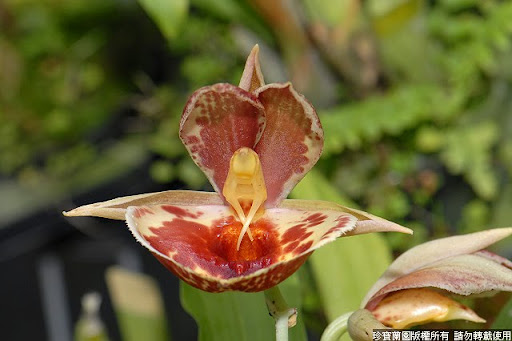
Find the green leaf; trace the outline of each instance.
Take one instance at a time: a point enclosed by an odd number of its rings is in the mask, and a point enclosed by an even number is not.
[[[323,200],[336,202],[339,204],[354,207],[355,205],[348,197],[342,196],[328,180],[319,172],[313,169],[307,173],[303,180],[296,185],[291,194],[291,197],[299,199]]]
[[[452,173],[457,174],[464,174],[476,193],[482,198],[487,200],[494,199],[498,192],[499,187],[496,174],[493,167],[492,150],[495,146],[499,138],[499,127],[493,120],[479,122],[478,125],[462,125],[446,133],[446,141],[441,154],[441,159]]]
[[[275,339],[274,320],[270,317],[266,307],[263,293],[245,293],[239,292],[209,293],[199,290],[181,282],[180,291],[182,305],[187,312],[193,316],[199,327],[199,341],[218,341],[233,340],[248,341],[271,340]],[[298,277],[294,275],[280,285],[280,289],[288,304],[292,307],[300,308],[301,301]],[[299,309],[297,325],[289,330],[290,340],[307,340],[304,326]]]
[[[458,112],[452,110],[453,99],[446,96],[442,89],[433,84],[419,84],[409,83],[392,89],[385,95],[376,95],[369,97],[362,101],[322,110],[319,113],[324,131],[325,140],[323,155],[330,155],[341,152],[345,149],[359,149],[365,144],[373,143],[380,140],[383,135],[397,136],[425,121],[445,121]]]
[[[347,312],[356,310],[359,306],[366,293],[391,262],[391,258],[389,249],[382,237],[375,234],[370,234],[341,239],[316,251],[310,259],[310,262],[323,303],[325,312],[329,321],[333,321],[337,317]]]
[[[332,321],[339,316],[350,311],[357,310],[366,293],[391,262],[390,250],[382,236],[375,234],[369,234],[341,239],[317,250],[309,259],[312,270],[323,304],[328,321]],[[332,186],[322,174],[312,171],[296,187],[292,193],[293,197],[303,199],[330,200],[340,203],[346,203],[347,199],[343,198]]]
[[[511,298],[508,302],[502,309],[496,318],[491,328],[494,329],[503,329],[510,328],[511,325],[512,327],[512,300]]]
[[[166,321],[164,316],[148,316],[144,314],[120,310],[115,314],[119,323],[119,327],[123,336],[123,341],[151,340],[158,341],[162,341],[169,340],[169,337],[166,325]]]
[[[164,36],[169,40],[175,39],[180,32],[180,30],[187,17],[189,4],[188,0],[139,0],[139,3],[156,24]]]
[[[343,239],[320,249],[311,257],[310,261],[316,281],[324,306],[325,312],[329,321],[333,320],[344,313],[357,309],[366,293],[391,262],[390,252],[382,237],[377,235],[364,235]]]

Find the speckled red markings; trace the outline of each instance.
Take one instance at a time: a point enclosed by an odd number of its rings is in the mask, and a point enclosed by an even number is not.
[[[234,290],[249,291],[260,291],[272,287],[288,277],[301,266],[316,247],[315,244],[322,241],[335,231],[345,231],[354,225],[355,219],[346,213],[334,212],[326,213],[279,209],[267,210],[266,215],[251,224],[251,232],[255,240],[251,241],[247,235],[243,238],[239,251],[235,248],[242,225],[232,214],[230,210],[223,206],[203,206],[203,209],[183,206],[161,205],[152,207],[139,206],[132,210],[132,225],[136,225],[141,237],[157,252],[153,252],[160,262],[188,283],[203,290],[214,291]]]

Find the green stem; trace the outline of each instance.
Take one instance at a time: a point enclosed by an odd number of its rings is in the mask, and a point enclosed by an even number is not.
[[[320,341],[337,341],[344,335],[347,330],[347,323],[349,318],[353,312],[350,312],[340,316],[330,323],[324,331],[321,337]]]
[[[265,296],[265,299],[269,313],[273,317],[275,321],[276,335],[276,341],[288,341],[288,329],[296,325],[297,312],[296,308],[290,308],[287,304],[278,287],[276,286],[269,289],[264,292]]]

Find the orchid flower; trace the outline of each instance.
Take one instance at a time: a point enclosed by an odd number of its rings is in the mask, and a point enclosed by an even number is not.
[[[323,131],[313,106],[288,83],[274,83],[265,85],[258,60],[258,46],[255,46],[248,57],[239,86],[224,83],[203,87],[192,94],[184,109],[180,124],[180,137],[190,155],[211,182],[215,192],[181,191],[169,191],[124,197],[80,207],[63,214],[70,216],[95,216],[125,220],[134,237],[164,265],[188,284],[209,292],[219,292],[233,290],[251,292],[261,291],[274,287],[297,270],[314,250],[340,237],[380,231],[411,233],[409,229],[367,213],[328,202],[285,199],[292,189],[314,165],[320,156],[323,145]]]
[[[393,262],[368,292],[361,305],[362,310],[357,311],[348,318],[348,330],[354,340],[365,339],[364,335],[369,335],[371,341],[371,329],[383,329],[387,327],[402,329],[421,324],[461,319],[481,323],[486,321],[469,308],[454,300],[447,295],[465,296],[490,294],[500,291],[512,291],[512,262],[484,249],[512,234],[512,228],[500,228],[464,235],[444,238],[428,242],[417,246],[404,253]],[[321,340],[330,340],[337,338],[326,336]],[[334,328],[330,331],[326,329],[327,334],[333,334]]]

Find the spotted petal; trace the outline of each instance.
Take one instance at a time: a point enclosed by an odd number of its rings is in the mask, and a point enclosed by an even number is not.
[[[377,232],[397,232],[409,234],[413,233],[411,229],[405,227],[363,211],[347,207],[331,202],[319,200],[286,199],[278,206],[282,208],[303,210],[308,211],[335,211],[347,213],[357,218],[356,228],[347,232],[346,235],[356,235]]]
[[[296,209],[275,208],[266,210],[265,214],[250,226],[254,239],[252,243],[247,236],[243,239],[239,252],[236,248],[236,244],[242,224],[235,219],[231,210],[222,205],[188,206],[164,205],[128,207],[126,218],[128,225],[137,240],[148,249],[168,268],[189,284],[206,291],[217,292],[231,290],[250,291],[261,291],[276,285],[285,279],[300,267],[314,250],[336,239],[354,228],[357,218],[344,212],[334,211],[304,211]]]
[[[317,115],[312,105],[300,94],[296,92],[290,83],[282,84],[273,83],[260,88],[255,92],[265,109],[266,126],[262,136],[255,149],[259,155],[267,189],[267,198],[266,207],[276,207],[289,193],[292,189],[314,165],[320,156],[323,146],[323,131]]]
[[[254,94],[230,84],[217,84],[196,90],[185,106],[180,124],[180,137],[194,161],[207,176],[217,193],[221,193],[227,176],[231,157],[235,151],[242,147],[253,148],[260,138],[265,126],[265,115],[263,107]]]

